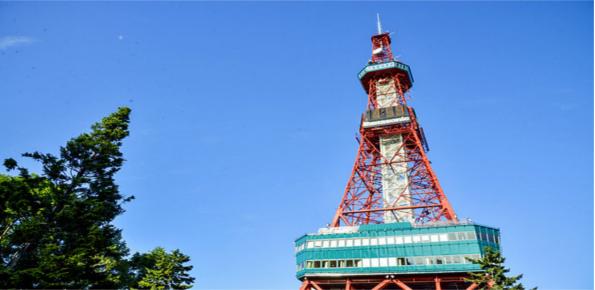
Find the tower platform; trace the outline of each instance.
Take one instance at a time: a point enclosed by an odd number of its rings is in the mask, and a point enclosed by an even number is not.
[[[467,262],[465,257],[476,259],[483,255],[484,246],[491,247],[495,250],[500,250],[500,234],[498,229],[465,221],[443,221],[421,224],[405,222],[397,223],[373,224],[349,227],[321,228],[317,234],[307,234],[295,240],[297,278],[303,280],[309,278],[325,278],[329,279],[350,277],[355,280],[359,277],[370,279],[375,276],[382,278],[391,275],[397,278],[402,275],[409,277],[413,274],[474,272],[481,271],[478,264]]]

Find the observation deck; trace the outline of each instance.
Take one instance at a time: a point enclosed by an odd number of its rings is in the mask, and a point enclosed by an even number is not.
[[[405,91],[411,88],[414,81],[411,70],[409,66],[401,62],[397,61],[389,61],[381,63],[375,64],[371,64],[366,66],[358,73],[358,77],[365,91],[369,94],[369,90],[368,81],[371,79],[380,75],[397,75],[399,79],[399,83],[403,85],[406,89]]]
[[[363,225],[351,227],[323,228],[316,234],[307,234],[295,240],[297,278],[302,279],[310,277],[328,277],[385,275],[469,272],[481,271],[478,264],[469,263],[464,257],[477,259],[484,255],[484,247],[491,247],[495,250],[500,250],[500,233],[498,229],[465,221],[446,221],[427,224],[414,224],[406,222]]]

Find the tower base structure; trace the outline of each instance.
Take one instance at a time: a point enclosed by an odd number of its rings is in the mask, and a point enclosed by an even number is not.
[[[469,282],[465,282],[464,278],[471,279],[471,276],[463,273],[437,273],[435,274],[399,275],[390,274],[373,276],[351,276],[331,278],[320,278],[314,277],[304,279],[300,290],[371,290],[392,289],[415,290],[419,289],[454,290],[474,290],[479,285]]]
[[[478,286],[469,282],[465,282],[464,278],[471,278],[468,272],[481,272],[479,265],[469,262],[466,258],[478,259],[485,254],[484,247],[490,247],[496,250],[500,250],[500,240],[499,229],[476,224],[469,221],[441,221],[421,224],[407,222],[363,225],[350,227],[322,228],[315,234],[307,234],[295,240],[297,278],[302,281],[301,290],[310,289],[324,290],[339,289],[353,290],[366,289],[473,289]]]

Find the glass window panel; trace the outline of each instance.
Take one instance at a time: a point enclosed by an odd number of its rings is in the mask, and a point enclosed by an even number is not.
[[[347,267],[349,268],[354,266],[354,261],[352,260],[346,260],[346,267]]]
[[[499,236],[495,236],[495,242],[499,244],[500,244],[500,240]]]
[[[420,266],[424,265],[423,258],[424,257],[415,257],[415,264],[416,266]]]
[[[380,265],[380,267],[388,267],[388,259],[386,258],[381,258],[379,259]]]
[[[314,264],[314,268],[321,268],[321,261],[315,261]]]
[[[452,255],[453,263],[454,264],[460,264],[462,263],[461,256],[459,255],[454,255],[453,257]]]
[[[363,267],[363,264],[361,259],[357,259],[359,260],[354,260],[354,267]]]
[[[331,240],[330,243],[330,247],[337,247],[337,240]]]
[[[371,260],[371,267],[379,267],[379,259],[377,258],[373,258],[369,260]]]
[[[329,247],[329,243],[330,244],[328,240],[324,240],[326,241],[323,241],[323,247]]]
[[[392,267],[397,266],[397,258],[388,258],[388,266]]]
[[[345,240],[338,240],[338,247],[344,247],[345,245]]]
[[[411,236],[405,236],[403,237],[404,243],[412,243],[412,239]]]
[[[440,265],[444,264],[444,260],[442,256],[436,256],[435,259],[435,263],[436,265]]]
[[[469,261],[465,258],[471,258],[473,257],[469,254],[465,254],[464,256],[463,254],[463,260],[462,258],[463,263],[471,264],[472,262]]]
[[[487,241],[487,237],[485,233],[481,232],[483,233],[480,233],[480,239],[484,241]]]
[[[395,244],[395,237],[390,236],[392,237],[387,237],[386,242],[388,244]]]
[[[475,232],[471,231],[467,232],[466,231],[467,239],[468,240],[474,240],[476,239]]]
[[[433,265],[434,263],[432,257],[425,257],[425,265]]]
[[[362,245],[365,246],[369,246],[369,241],[371,241],[367,238],[363,238],[362,241]]]
[[[439,242],[439,238],[437,234],[434,234],[430,236],[431,240],[431,242]]]
[[[457,233],[458,239],[459,240],[466,240],[466,233],[464,232],[459,232]]]
[[[444,242],[448,241],[448,235],[446,234],[440,234],[439,236],[440,242]]]
[[[338,261],[338,267],[343,268],[345,267],[345,260],[342,260]]]
[[[473,254],[472,257],[472,259],[476,259],[474,260],[480,259],[480,255],[478,254]]]
[[[311,261],[307,261],[306,268],[309,268],[307,269],[313,268],[313,262]]]
[[[386,237],[379,237],[378,240],[378,244],[381,245],[385,245],[386,243],[386,239],[387,241]]]
[[[353,241],[352,239],[348,239],[347,241],[346,239],[346,246],[348,247],[352,247],[353,245]]]
[[[330,263],[330,268],[336,268],[337,266],[337,261],[335,260],[331,260]]]
[[[421,236],[422,242],[426,243],[424,242],[430,242],[430,236],[428,235],[423,235]]]
[[[492,243],[496,242],[494,240],[494,236],[492,234],[488,234],[488,241]]]
[[[406,264],[405,258],[397,258],[397,265],[400,266],[405,266]]]
[[[364,267],[370,267],[370,259],[362,259],[363,268]]]
[[[322,261],[322,268],[328,268],[329,266],[329,261]]]
[[[415,235],[413,236],[412,237],[413,243],[417,243],[421,242],[421,237],[419,235]]]
[[[322,245],[322,241],[315,241],[315,247],[321,247]]]
[[[395,237],[395,243],[398,244],[403,244],[403,237],[399,236],[397,237]]]
[[[410,257],[406,258],[406,262],[407,264],[405,265],[415,265],[415,261],[414,257]]]
[[[314,246],[314,242],[313,241],[309,241],[307,244],[308,249],[309,248],[313,248]]]
[[[378,239],[376,238],[370,238],[370,245],[378,245]]]
[[[361,239],[354,239],[354,246],[361,246]]]
[[[457,239],[456,237],[456,233],[448,233],[448,240],[451,241],[456,241]]]
[[[444,259],[444,263],[447,264],[452,264],[452,260],[451,256],[444,256],[443,259]]]

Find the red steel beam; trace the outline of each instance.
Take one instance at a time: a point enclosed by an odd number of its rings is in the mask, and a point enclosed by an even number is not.
[[[391,281],[387,279],[383,281],[372,289],[373,290],[380,290],[385,288]]]
[[[313,281],[309,281],[309,282],[312,286],[318,290],[322,290],[322,289],[318,284]]]
[[[393,282],[398,285],[401,289],[406,290],[413,290],[405,284],[399,280],[394,280]]]
[[[306,290],[310,287],[308,287],[309,285],[308,280],[305,280],[299,290]]]
[[[343,211],[343,213],[356,213],[364,212],[385,211],[399,210],[410,209],[414,209],[428,207],[440,207],[443,205],[439,204],[429,204],[427,205],[406,206],[398,207],[379,208],[373,209],[354,210],[352,211]]]

